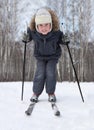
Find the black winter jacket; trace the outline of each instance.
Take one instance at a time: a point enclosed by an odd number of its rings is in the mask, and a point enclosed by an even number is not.
[[[29,39],[30,41],[33,40],[35,44],[34,47],[34,57],[35,55],[36,59],[47,60],[54,59],[58,60],[58,59],[61,55],[61,49],[60,44],[63,44],[62,38],[63,34],[60,30],[58,31],[52,31],[47,34],[48,35],[43,35],[39,33],[36,31],[31,31],[30,27],[29,29],[28,27],[27,32],[29,35]]]

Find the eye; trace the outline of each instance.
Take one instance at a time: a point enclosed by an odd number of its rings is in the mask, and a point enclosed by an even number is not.
[[[38,25],[41,27],[44,25],[40,24]]]
[[[51,24],[48,23],[46,24],[45,25],[45,26],[49,26]]]
[[[48,26],[48,24],[45,24],[45,26]]]

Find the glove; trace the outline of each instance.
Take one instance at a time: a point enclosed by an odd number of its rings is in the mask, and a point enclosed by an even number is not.
[[[63,34],[62,40],[65,45],[69,44],[70,42],[69,38],[67,34],[65,34],[64,36]]]
[[[30,41],[29,38],[29,34],[25,32],[24,32],[22,37],[22,41],[25,43],[28,43]]]

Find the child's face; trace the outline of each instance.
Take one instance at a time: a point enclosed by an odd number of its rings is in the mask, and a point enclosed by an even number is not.
[[[44,35],[45,35],[51,31],[51,24],[49,23],[45,23],[47,24],[40,24],[37,26],[38,30],[38,32]]]

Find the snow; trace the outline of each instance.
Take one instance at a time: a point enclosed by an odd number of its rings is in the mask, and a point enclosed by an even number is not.
[[[42,94],[39,98],[39,102],[37,103],[31,116],[26,116],[25,113],[24,113],[30,103],[30,101],[29,100],[32,94],[32,82],[25,82],[24,89],[24,99],[25,100],[21,101],[21,87],[22,83],[20,82],[1,82],[0,85],[0,130],[94,130],[94,82],[86,83],[88,82],[82,83],[80,83],[81,88],[84,98],[85,102],[83,103],[81,99],[77,83],[69,82],[67,82],[57,83],[56,95],[57,99],[57,105],[61,113],[61,116],[59,117],[54,116],[51,106],[51,104],[47,101],[48,97],[44,90]]]

